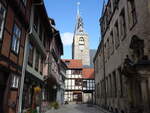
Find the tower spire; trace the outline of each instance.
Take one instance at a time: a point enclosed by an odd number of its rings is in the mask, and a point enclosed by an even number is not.
[[[83,33],[84,31],[83,24],[83,20],[81,16],[80,15],[80,10],[79,5],[80,7],[80,2],[77,2],[77,18],[76,16],[77,22],[75,28],[75,33]]]

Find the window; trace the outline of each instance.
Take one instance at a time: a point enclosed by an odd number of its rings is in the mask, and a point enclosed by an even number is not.
[[[66,70],[66,74],[69,75],[71,74],[71,70]]]
[[[121,68],[118,69],[118,70],[120,81],[120,97],[124,96],[123,95],[123,75],[121,73]]]
[[[106,44],[107,48],[107,56],[109,60],[110,54],[110,43],[108,38],[107,40],[107,44],[106,42],[107,46]]]
[[[28,83],[26,83],[24,84],[23,93],[23,97],[22,102],[23,100],[22,105],[23,109],[29,108],[32,104],[33,90],[31,85],[30,87]]]
[[[110,53],[113,54],[114,50],[114,41],[113,32],[111,32],[110,35],[110,47],[111,45],[110,49]]]
[[[40,72],[42,75],[43,71],[43,67],[44,61],[42,57],[41,56],[40,67]]]
[[[79,41],[79,45],[84,45],[84,38],[82,37],[80,37]]]
[[[130,27],[131,29],[133,25],[134,26],[135,25],[137,21],[136,12],[135,5],[135,1],[133,0],[128,0],[128,5],[129,17],[129,21]]]
[[[40,23],[40,24],[39,37],[42,42],[43,34],[42,23]]]
[[[109,20],[110,20],[112,13],[112,8],[111,1],[109,1],[107,9],[108,11],[108,16]]]
[[[100,84],[98,82],[97,87],[97,95],[99,99],[100,97]]]
[[[29,45],[29,52],[28,63],[31,67],[33,64],[33,59],[34,49],[32,44],[30,42]]]
[[[84,40],[84,39],[85,38],[81,37],[79,39],[79,47],[81,51],[84,49],[84,43],[85,45]]]
[[[106,83],[106,87],[105,85],[106,89],[106,94],[108,97],[108,87],[109,89],[108,84],[108,79],[107,77],[105,81]]]
[[[83,87],[87,87],[87,81],[83,81]]]
[[[20,40],[21,35],[21,31],[19,27],[15,24],[14,23],[13,34],[12,39],[12,43],[11,47],[12,51],[13,51],[18,54],[19,50]]]
[[[117,21],[114,28],[115,38],[115,47],[117,48],[119,46],[120,42],[119,38],[119,34],[118,21]]]
[[[107,54],[108,56],[107,51],[107,47],[105,42],[104,49],[104,58],[105,60],[103,61],[107,62]]]
[[[27,1],[28,0],[23,0],[21,1],[25,4],[23,5],[26,5]]]
[[[109,75],[110,79],[110,97],[113,97],[113,78],[111,74]]]
[[[114,97],[117,97],[117,82],[116,84],[117,80],[116,76],[117,78],[116,73],[114,70],[113,75],[113,79],[114,89],[113,87],[114,93],[113,91]]]
[[[81,71],[79,70],[72,70],[72,74],[77,75],[81,74]]]
[[[0,39],[2,39],[2,35],[4,27],[4,23],[5,19],[6,11],[5,7],[0,3]]]
[[[132,53],[134,56],[135,57],[131,56],[135,59],[132,60],[137,61],[138,61],[144,58],[144,40],[142,40],[138,37],[137,36],[133,36],[131,40],[130,47],[131,50],[132,48]]]
[[[125,17],[125,13],[124,9],[123,9],[120,15],[120,24],[121,30],[120,28],[121,32],[121,35],[122,39],[125,37],[126,33],[126,26]]]
[[[113,2],[113,10],[115,10],[118,4],[119,0],[112,0]]]
[[[76,87],[77,86],[81,86],[82,84],[82,80],[80,79],[76,79],[75,82]]]
[[[36,55],[35,64],[35,68],[38,72],[39,64],[39,52],[37,50]]]
[[[109,24],[109,20],[110,20],[109,16],[109,12],[107,8],[105,15],[106,19],[106,26],[110,25]]]
[[[35,11],[34,14],[34,25],[33,26],[36,32],[38,32],[38,15]],[[36,10],[36,9],[35,8],[35,10]]]
[[[46,47],[46,41],[47,43],[46,38],[46,33],[44,32],[43,42],[43,46]]]
[[[16,75],[12,74],[12,83],[11,87],[14,88],[18,88],[19,84],[19,77]]]

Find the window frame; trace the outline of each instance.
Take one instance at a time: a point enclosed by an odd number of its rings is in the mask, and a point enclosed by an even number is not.
[[[2,17],[2,21],[4,22],[1,23],[0,30],[1,30],[0,33],[0,40],[2,40],[3,36],[4,28],[6,19],[6,15],[7,11],[6,7],[0,2],[0,8],[2,8],[3,6],[4,10]]]
[[[35,70],[38,71],[39,71],[39,66],[40,62],[39,61],[40,57],[40,53],[37,49],[36,51],[35,64]],[[38,60],[38,61],[37,62],[37,60]]]
[[[32,43],[30,41],[29,46],[29,50],[28,63],[30,66],[33,66],[34,53],[34,47]],[[32,54],[32,60],[31,61],[33,62],[30,62],[30,58]],[[30,51],[31,49],[30,48],[32,45],[32,50],[30,54]]]
[[[27,1],[29,0],[21,0],[21,1],[25,7],[27,5]]]
[[[128,0],[128,6],[129,20],[129,24],[130,30],[134,27],[137,22],[137,18],[136,9],[135,0]]]
[[[18,75],[17,77],[17,75],[12,73],[11,88],[16,89],[20,88],[19,87],[19,79],[20,79]]]
[[[21,27],[19,27],[19,25],[17,23],[14,23],[14,25],[13,24],[12,41],[11,41],[11,51],[13,51],[15,54],[18,54],[19,53],[19,49],[20,49],[20,40],[21,40],[22,30]],[[15,25],[18,30],[20,31],[20,33],[19,36],[17,36],[18,34],[17,33],[13,33],[17,30],[15,30]],[[13,46],[14,37],[16,39],[16,42],[15,42],[16,44]],[[15,46],[15,47],[14,47]],[[15,48],[15,49],[14,49]]]
[[[119,27],[118,20],[117,20],[114,26],[114,30],[115,40],[115,48],[117,49],[119,47],[120,43],[120,37],[119,39],[120,34],[119,31]]]
[[[121,26],[120,31],[121,38],[122,40],[126,37],[127,29],[126,21],[125,16],[126,18],[125,13],[125,9],[122,9],[122,10],[120,14],[120,28]]]

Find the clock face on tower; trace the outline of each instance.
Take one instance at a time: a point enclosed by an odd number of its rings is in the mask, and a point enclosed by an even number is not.
[[[85,45],[84,39],[85,38],[81,37],[79,39],[79,49],[82,50],[83,50]]]

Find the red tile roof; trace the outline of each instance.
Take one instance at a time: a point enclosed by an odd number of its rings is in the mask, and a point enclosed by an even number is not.
[[[83,64],[82,66],[82,60],[74,59],[63,59],[64,62],[66,62],[67,67],[73,69],[82,69]],[[67,65],[67,63],[68,63],[68,64]]]
[[[83,78],[90,79],[94,79],[95,78],[94,75],[94,69],[92,68],[83,68],[83,72],[82,70],[83,74]]]

